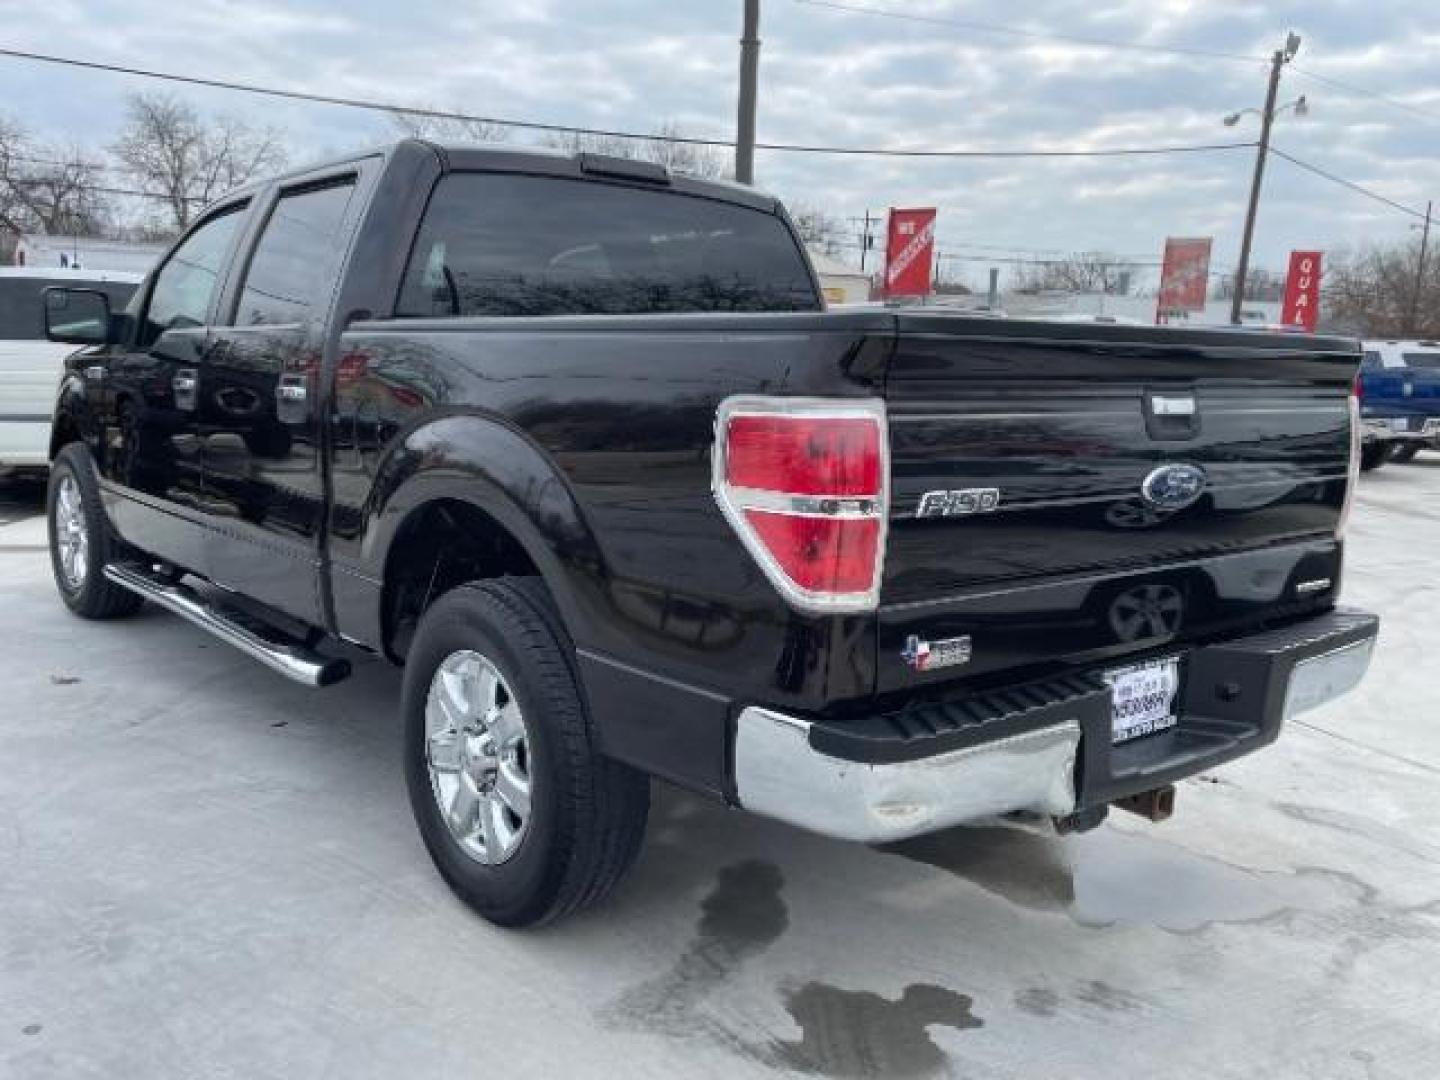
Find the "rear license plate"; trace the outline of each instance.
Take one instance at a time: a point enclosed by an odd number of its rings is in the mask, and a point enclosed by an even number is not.
[[[1170,728],[1176,724],[1175,702],[1180,682],[1180,661],[1176,656],[1110,670],[1102,676],[1112,690],[1112,741],[1120,743]]]

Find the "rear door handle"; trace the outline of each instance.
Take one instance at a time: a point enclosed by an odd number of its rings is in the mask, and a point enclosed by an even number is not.
[[[283,424],[302,424],[308,420],[308,376],[302,373],[287,373],[280,376],[276,391],[276,405],[277,417]]]

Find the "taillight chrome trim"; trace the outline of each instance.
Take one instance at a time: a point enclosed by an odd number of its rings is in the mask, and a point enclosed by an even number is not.
[[[1360,476],[1362,451],[1363,446],[1361,406],[1359,394],[1352,392],[1348,398],[1348,413],[1350,428],[1350,457],[1347,469],[1346,488],[1334,534],[1336,541],[1343,540],[1353,508]]]
[[[890,454],[888,420],[884,401],[877,398],[836,398],[735,395],[724,400],[717,406],[712,453],[712,495],[728,523],[767,578],[791,607],[806,614],[845,614],[871,612],[878,608],[887,547],[890,494]],[[726,482],[726,449],[728,425],[733,417],[750,415],[764,418],[778,415],[820,419],[862,419],[876,423],[880,459],[879,490],[872,496],[816,496],[731,486]],[[864,592],[831,593],[808,590],[792,580],[757,535],[745,517],[746,510],[771,511],[795,516],[859,520],[874,519],[879,523],[872,587]]]

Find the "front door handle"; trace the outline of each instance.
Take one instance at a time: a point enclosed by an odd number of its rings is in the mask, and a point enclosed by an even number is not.
[[[171,380],[171,386],[175,401],[175,405],[178,410],[193,411],[197,406],[199,381],[197,369],[183,368],[176,371]]]

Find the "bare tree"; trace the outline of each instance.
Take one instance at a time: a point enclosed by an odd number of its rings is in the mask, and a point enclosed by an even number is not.
[[[508,126],[487,121],[433,116],[407,112],[393,111],[389,114],[391,124],[397,132],[406,137],[450,141],[473,142],[477,143],[510,141],[512,133]],[[460,112],[459,108],[447,111]]]
[[[590,153],[648,162],[665,166],[672,172],[707,179],[717,179],[729,176],[730,165],[727,156],[714,146],[686,141],[688,137],[676,124],[667,122],[655,130],[653,137],[643,138],[575,132],[547,132],[542,138],[542,144],[569,153]]]
[[[806,245],[829,255],[838,255],[845,237],[845,230],[839,219],[817,207],[802,203],[789,204],[789,210],[797,231]]]
[[[1440,338],[1440,261],[1430,254],[1421,279],[1418,242],[1385,248],[1375,247],[1331,256],[1322,279],[1321,313],[1327,326],[1366,336]]]
[[[256,129],[232,117],[203,118],[192,106],[170,95],[134,94],[128,101],[128,121],[112,150],[137,188],[164,204],[170,225],[183,230],[200,207],[227,191],[284,165],[286,158],[281,133],[275,128]]]
[[[25,232],[40,232],[52,235],[94,236],[106,231],[113,219],[112,205],[102,180],[103,164],[86,160],[78,147],[67,150],[32,142],[17,123],[0,118],[0,235],[0,247],[8,258],[19,235]]]
[[[1061,291],[1079,293],[1117,294],[1134,278],[1135,266],[1133,262],[1102,252],[1078,252],[1057,259],[1038,261],[1027,265],[1019,272],[1017,292]]]

